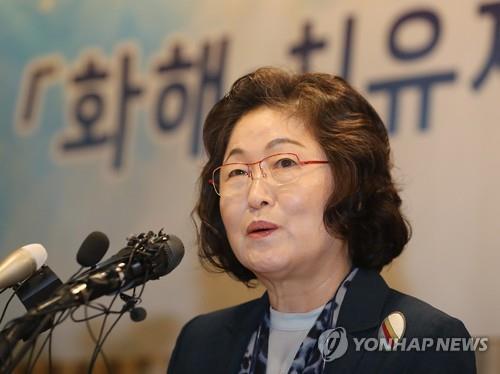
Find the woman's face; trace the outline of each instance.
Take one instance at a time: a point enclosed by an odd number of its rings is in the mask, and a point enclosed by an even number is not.
[[[220,210],[230,244],[238,260],[260,278],[275,279],[306,278],[312,276],[320,269],[330,265],[335,258],[334,244],[337,240],[326,231],[323,221],[324,208],[333,188],[333,177],[329,164],[311,164],[302,166],[299,179],[284,185],[276,185],[267,177],[263,178],[258,167],[253,165],[254,179],[236,195],[220,196]],[[277,153],[287,152],[297,154],[302,161],[327,159],[319,144],[308,130],[303,122],[277,110],[261,107],[246,114],[235,125],[224,155],[224,163],[242,162],[251,163]]]

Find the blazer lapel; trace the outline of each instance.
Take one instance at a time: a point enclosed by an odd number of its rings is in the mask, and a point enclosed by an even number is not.
[[[341,307],[336,327],[342,327],[346,329],[349,345],[345,355],[326,364],[324,374],[353,373],[361,362],[364,352],[356,350],[353,338],[376,337],[378,328],[381,322],[383,306],[388,295],[389,289],[382,277],[375,271],[360,269],[352,281]],[[237,373],[252,333],[257,329],[265,311],[269,306],[269,300],[266,292],[261,298],[238,307],[227,320],[226,327],[220,340],[222,346],[217,351],[221,353],[217,368],[207,368],[207,372],[226,373]]]
[[[356,371],[356,367],[358,367],[364,354],[364,350],[357,350],[353,339],[367,338],[376,337],[378,329],[382,319],[382,315],[383,307],[389,292],[389,288],[378,272],[369,270],[359,269],[350,286],[341,307],[337,323],[337,327],[343,327],[346,329],[348,342],[348,350],[343,356],[326,364],[324,373],[351,373]]]
[[[232,316],[227,321],[225,334],[227,334],[227,339],[224,339],[225,347],[221,347],[220,351],[224,356],[224,361],[219,361],[222,366],[213,372],[220,373],[229,373],[233,374],[238,372],[241,364],[241,360],[245,352],[252,333],[257,329],[263,317],[264,312],[269,306],[269,301],[267,293],[264,293],[262,297],[250,303],[243,305],[235,310]]]

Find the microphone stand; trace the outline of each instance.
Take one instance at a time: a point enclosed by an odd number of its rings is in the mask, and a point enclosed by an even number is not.
[[[170,272],[178,265],[184,254],[184,248],[180,239],[172,235],[166,235],[161,231],[157,234],[150,232],[134,236],[128,240],[128,245],[117,254],[97,267],[89,270],[80,275],[78,279],[73,279],[61,286],[54,292],[54,296],[33,307],[24,316],[12,321],[10,325],[0,332],[0,373],[10,373],[18,365],[41,332],[59,321],[54,322],[54,316],[59,312],[86,304],[90,301],[105,295],[116,294],[158,278]],[[97,355],[110,331],[97,343],[89,370],[92,370]],[[13,352],[21,339],[27,341],[13,358]],[[121,314],[125,313],[132,305],[127,303]]]

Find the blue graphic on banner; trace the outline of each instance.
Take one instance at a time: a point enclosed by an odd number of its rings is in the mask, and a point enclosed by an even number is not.
[[[427,56],[436,47],[440,37],[441,29],[439,17],[436,13],[428,10],[416,10],[405,14],[398,18],[391,28],[388,38],[389,50],[393,58],[404,61],[409,61],[418,60]],[[443,72],[422,75],[420,74],[396,79],[392,78],[371,82],[368,87],[369,92],[387,91],[389,98],[389,111],[387,125],[390,134],[394,134],[398,128],[399,100],[399,96],[403,90],[414,88],[420,90],[420,118],[418,124],[418,128],[422,131],[426,131],[429,127],[429,118],[431,98],[431,91],[436,85],[454,82],[456,78],[456,73],[452,70]],[[396,42],[401,29],[411,22],[422,22],[430,28],[431,32],[431,36],[427,44],[415,49],[405,49]]]
[[[74,64],[75,68],[69,68],[56,58],[44,57],[32,61],[24,73],[25,88],[21,93],[18,103],[20,114],[16,126],[21,134],[36,127],[40,120],[41,105],[47,84],[55,79],[56,73],[64,70],[68,76],[64,85],[66,101],[65,106],[68,127],[78,129],[77,136],[61,135],[57,141],[59,158],[72,153],[97,149],[108,146],[113,148],[111,167],[118,171],[122,166],[129,128],[132,124],[132,107],[146,95],[146,90],[160,80],[163,86],[156,89],[155,94],[146,97],[155,104],[146,103],[147,107],[153,108],[151,115],[155,124],[161,132],[167,133],[177,129],[181,124],[186,122],[187,111],[194,113],[191,143],[187,147],[195,157],[200,151],[200,133],[205,112],[222,97],[228,45],[229,41],[223,37],[220,41],[203,43],[199,59],[185,59],[181,55],[184,45],[178,42],[173,45],[171,59],[160,63],[153,67],[147,79],[139,81],[137,70],[139,57],[138,46],[131,43],[120,46],[110,59],[102,58],[100,53],[85,50]],[[197,82],[194,86],[182,81],[193,75]],[[111,123],[115,124],[107,132],[103,131]]]
[[[160,285],[152,299],[163,318],[174,309],[182,321],[210,306],[204,291],[211,287],[197,268],[194,229],[189,215],[197,195],[197,178],[205,156],[201,137],[204,119],[215,102],[221,98],[235,79],[258,67],[273,65],[300,72],[319,71],[341,75],[359,89],[377,109],[388,128],[395,162],[395,174],[405,191],[403,208],[416,223],[417,243],[423,250],[415,253],[405,275],[422,274],[415,264],[429,263],[423,256],[439,246],[438,260],[450,259],[458,271],[446,273],[450,284],[471,284],[489,263],[483,260],[498,253],[489,239],[494,231],[496,178],[491,182],[491,170],[498,170],[497,127],[500,106],[495,105],[500,85],[500,0],[453,2],[405,2],[319,1],[282,0],[277,2],[185,1],[146,0],[142,1],[13,0],[0,2],[0,257],[26,243],[42,243],[49,251],[49,264],[64,281],[76,270],[75,254],[86,235],[96,229],[109,235],[115,253],[128,235],[162,228],[184,239],[188,256],[183,264],[189,270],[172,273],[172,283]],[[179,303],[164,303],[165,288],[184,286]],[[462,312],[473,314],[466,305],[492,303],[486,296],[468,304],[450,294],[450,298]],[[168,349],[164,330],[158,329],[161,339],[144,339]],[[65,339],[63,352],[82,352],[70,344],[81,340]]]
[[[68,173],[76,173],[81,178],[97,169],[113,176],[123,175],[137,158],[152,159],[155,153],[172,146],[171,139],[181,142],[182,146],[176,149],[176,157],[195,162],[202,154],[201,131],[204,118],[212,105],[221,98],[230,83],[229,72],[236,76],[245,73],[234,66],[239,30],[224,26],[215,32],[208,30],[193,38],[189,25],[194,10],[151,0],[147,5],[126,1],[118,10],[105,3],[39,1],[23,7],[12,3],[2,4],[0,41],[6,52],[0,58],[3,84],[0,88],[0,102],[4,123],[0,129],[1,213],[0,236],[10,229],[8,214],[18,210],[24,193],[35,198],[29,183],[34,180],[65,180]],[[369,99],[382,96],[387,103],[381,111],[392,137],[397,135],[404,106],[401,97],[408,90],[418,93],[418,117],[414,126],[423,135],[433,131],[433,94],[441,88],[453,86],[462,78],[455,64],[418,71],[418,64],[434,56],[445,43],[443,28],[445,13],[435,8],[405,9],[390,21],[383,40],[377,40],[391,61],[403,67],[404,71],[379,77],[371,75],[358,86],[367,87]],[[335,72],[352,81],[357,79],[355,70],[361,42],[370,35],[360,34],[361,11],[345,15],[335,29],[320,27],[313,16],[289,25],[290,33],[275,42],[285,64],[303,72],[320,69],[316,59],[333,49],[339,68],[325,67],[319,70]],[[500,2],[482,3],[469,16],[478,22],[492,21],[487,56],[474,56],[478,63],[470,82],[470,90],[478,94],[500,68]],[[408,46],[401,42],[401,37],[412,25],[418,25],[426,30],[427,37],[417,45]],[[45,191],[44,202],[57,204],[58,194]],[[264,54],[255,54],[254,67],[268,64]],[[332,42],[331,31],[340,30],[338,46]]]
[[[494,22],[493,31],[491,41],[491,48],[489,56],[486,61],[485,65],[474,80],[473,82],[473,86],[475,90],[480,89],[490,72],[493,67],[500,68],[500,3],[496,2],[482,5],[478,8],[481,14],[487,14],[494,18]]]

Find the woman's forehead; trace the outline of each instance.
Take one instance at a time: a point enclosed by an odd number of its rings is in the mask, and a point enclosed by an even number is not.
[[[309,130],[304,121],[281,110],[264,107],[252,111],[241,117],[236,123],[232,131],[224,156],[224,160],[233,155],[238,155],[255,154],[281,149],[284,147],[296,149],[304,148],[313,150],[321,148],[316,140]]]

